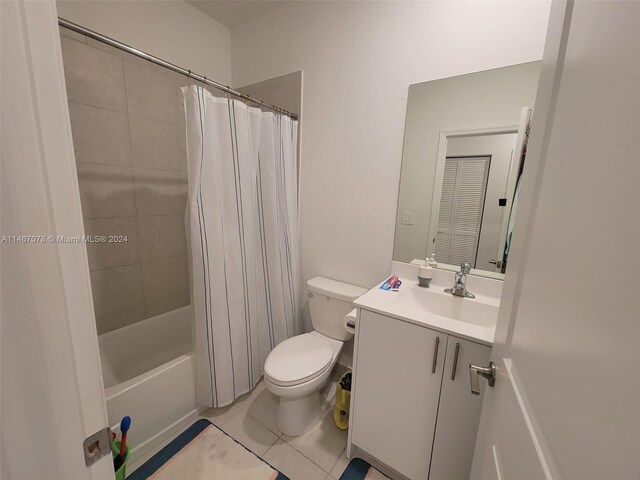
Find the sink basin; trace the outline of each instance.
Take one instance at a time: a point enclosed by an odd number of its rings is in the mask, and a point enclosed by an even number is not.
[[[455,320],[480,327],[488,328],[495,327],[498,314],[498,306],[483,302],[476,299],[463,298],[432,290],[415,287],[410,287],[400,292],[396,298],[391,302],[395,308],[404,309],[409,309],[414,312],[418,311]]]

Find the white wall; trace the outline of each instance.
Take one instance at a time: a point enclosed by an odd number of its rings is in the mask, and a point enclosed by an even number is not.
[[[217,81],[226,85],[231,85],[231,39],[229,29],[217,22],[186,2],[180,1],[120,1],[88,0],[80,1],[58,0],[57,4],[59,16],[110,37]]]
[[[415,225],[402,225],[397,220],[393,259],[399,261],[410,261],[415,258],[423,258],[427,253],[427,245],[435,177],[439,134],[444,131],[477,129],[500,126],[518,126],[522,106],[533,106],[535,98],[540,66],[539,61],[514,66],[455,77],[433,82],[426,82],[410,86],[406,119],[398,209],[402,212],[415,212]]]
[[[300,69],[304,71],[301,191],[301,240],[303,279],[321,275],[363,286],[371,286],[388,273],[391,263],[407,93],[408,85],[423,81],[541,59],[549,9],[547,2],[296,2],[268,12],[232,30],[232,71],[235,85],[245,85]]]

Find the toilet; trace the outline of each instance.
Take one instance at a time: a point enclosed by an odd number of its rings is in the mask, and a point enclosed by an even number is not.
[[[340,355],[344,342],[350,340],[353,335],[344,329],[343,318],[353,309],[352,302],[367,291],[363,288],[321,277],[314,277],[307,282],[307,292],[313,331],[287,339],[275,347],[268,356],[265,363],[264,381],[267,389],[279,398],[277,426],[282,432],[291,436],[298,436],[307,431],[319,418],[324,409],[320,396],[320,390],[325,386]]]

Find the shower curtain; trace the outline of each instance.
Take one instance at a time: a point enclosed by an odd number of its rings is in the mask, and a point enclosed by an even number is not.
[[[185,102],[188,168],[188,204],[186,217],[192,267],[192,302],[195,314],[195,341],[197,397],[198,404],[220,407],[230,404],[239,396],[251,390],[260,379],[267,355],[278,343],[298,333],[300,308],[300,285],[298,261],[297,179],[296,168],[297,122],[288,117],[262,111],[235,100],[215,97],[202,87],[192,86],[182,88]]]

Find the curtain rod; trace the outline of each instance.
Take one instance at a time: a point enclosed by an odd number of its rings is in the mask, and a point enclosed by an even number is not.
[[[229,87],[209,79],[204,76],[194,73],[191,70],[183,68],[137,49],[106,36],[81,26],[64,18],[58,17],[58,25],[101,42],[126,52],[183,75],[205,84],[276,112],[290,117],[295,120],[299,119],[297,115],[284,109],[252,97],[250,95],[242,93]]]

